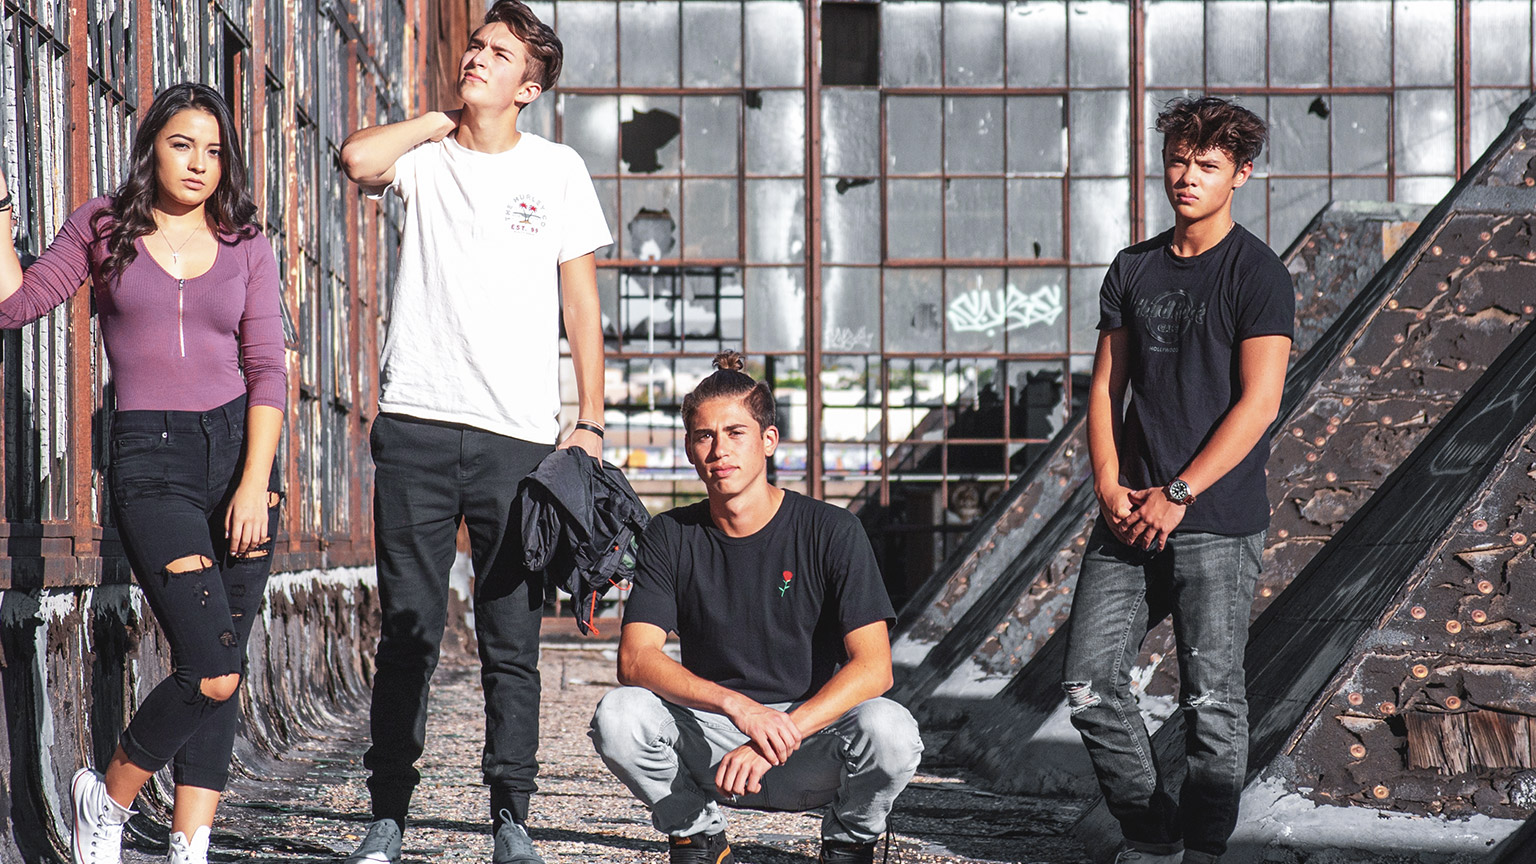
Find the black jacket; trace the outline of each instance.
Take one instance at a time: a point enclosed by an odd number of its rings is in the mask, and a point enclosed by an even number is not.
[[[546,585],[564,589],[574,598],[577,624],[583,634],[590,632],[597,599],[610,587],[634,575],[639,537],[651,517],[618,468],[595,459],[581,449],[573,447],[554,451],[520,482],[518,496],[525,563],[530,570],[544,571]]]

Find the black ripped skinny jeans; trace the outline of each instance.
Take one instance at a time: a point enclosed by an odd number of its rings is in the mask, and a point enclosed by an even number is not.
[[[174,759],[174,783],[223,791],[240,713],[237,699],[215,700],[202,693],[203,680],[243,673],[246,643],[263,600],[271,565],[272,539],[276,535],[278,507],[269,508],[269,539],[259,554],[230,555],[224,529],[225,508],[240,480],[244,462],[245,396],[210,411],[119,411],[114,415],[109,472],[115,517],[121,541],[138,582],[172,650],[173,672],[146,696],[119,742],[130,762],[147,771],[156,771]],[[277,493],[279,475],[275,465],[268,489]]]

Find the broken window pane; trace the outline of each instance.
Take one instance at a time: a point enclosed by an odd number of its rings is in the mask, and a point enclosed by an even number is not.
[[[1416,174],[1455,173],[1455,107],[1454,90],[1398,90],[1395,99],[1395,168],[1398,175]]]
[[[1070,190],[1071,214],[1071,257],[1075,262],[1108,264],[1117,252],[1129,244],[1130,225],[1129,212],[1130,194],[1129,181],[1124,179],[1072,180]]]
[[[625,259],[678,258],[676,225],[679,214],[679,182],[675,179],[627,179],[621,180],[620,191],[624,216],[623,224],[618,227],[623,236]]]
[[[710,0],[691,0],[682,4],[683,87],[738,87],[742,79],[742,55],[741,9],[739,3]]]
[[[1470,82],[1474,85],[1511,85],[1529,83],[1531,73],[1531,3],[1527,0],[1480,0],[1469,5],[1471,39],[1470,66]],[[1474,151],[1482,147],[1474,143]]]
[[[862,264],[878,264],[880,260],[880,187],[874,177],[857,180],[827,178],[823,182],[823,255],[827,263]]]
[[[569,86],[612,86],[616,84],[617,54],[616,7],[612,2],[573,2],[566,0],[558,4],[558,26],[564,54],[560,83]]]
[[[677,0],[625,0],[619,4],[619,62],[621,83],[628,86],[676,87],[679,83],[679,13]]]
[[[840,86],[879,86],[880,31],[879,26],[880,6],[863,2],[825,2],[820,5],[821,17],[821,83],[829,87]]]
[[[803,350],[805,329],[805,297],[804,272],[802,268],[748,268],[746,278],[746,345],[751,352],[786,352]]]
[[[1004,104],[1002,97],[979,97],[968,96],[946,98],[945,139],[945,173],[1001,173],[1004,165],[1004,138],[1003,134]]]
[[[804,84],[805,44],[805,11],[801,3],[782,0],[749,0],[745,4],[747,33],[745,66],[747,87],[798,87]]]
[[[1066,83],[1066,10],[1064,2],[1021,2],[1013,0],[1007,4],[1007,57],[1009,86],[1060,86]]]
[[[830,352],[867,352],[880,350],[880,270],[873,268],[825,267],[823,271],[822,301],[823,307],[823,350]]]
[[[830,175],[856,177],[876,177],[879,173],[880,132],[879,125],[880,94],[872,90],[829,88],[822,91],[822,147],[823,171]]]
[[[1287,174],[1327,174],[1329,169],[1329,108],[1326,97],[1292,96],[1272,96],[1270,100],[1270,165],[1272,173]]]
[[[1006,291],[1007,336],[1004,349],[1012,353],[1039,353],[1064,352],[1066,348],[1068,292],[1066,270],[1058,268],[1014,268],[1009,270]]]
[[[1062,246],[1063,184],[1058,180],[1019,180],[1008,180],[1008,258],[1064,258]]]
[[[1266,6],[1263,0],[1214,0],[1206,5],[1206,59],[1209,84],[1219,86],[1263,85],[1265,81],[1266,33]]]
[[[945,274],[947,339],[946,350],[952,352],[999,352],[1003,350],[1008,323],[1008,310],[1003,269],[950,268]]]
[[[1198,0],[1153,0],[1146,5],[1146,19],[1147,83],[1152,86],[1199,86],[1203,82],[1204,4]]]
[[[683,257],[689,259],[737,259],[739,255],[737,184],[736,180],[714,179],[695,180],[685,179],[683,183],[684,207],[684,242]]]
[[[1333,171],[1337,173],[1385,173],[1387,169],[1387,136],[1389,96],[1338,95],[1332,98],[1333,160]]]
[[[942,180],[889,180],[886,212],[887,226],[887,257],[895,259],[928,259],[941,257],[942,225],[941,218]]]
[[[733,269],[713,268],[706,270],[690,270],[686,272],[683,314],[683,329],[691,350],[717,350],[729,342],[731,347],[739,347],[743,334],[742,308],[743,300],[740,272]],[[700,345],[698,340],[705,340],[712,344]]]
[[[754,175],[781,176],[803,174],[805,166],[805,116],[804,91],[761,91],[756,107],[749,101],[746,107],[746,113],[747,173]]]
[[[1271,20],[1269,53],[1272,84],[1276,86],[1320,86],[1328,84],[1329,40],[1329,19],[1330,3],[1325,0],[1292,0],[1272,4],[1270,8]]]
[[[1454,81],[1456,13],[1453,0],[1400,0],[1395,4],[1393,19],[1395,34],[1393,53],[1396,86],[1428,85],[1450,86]]]
[[[1070,82],[1076,86],[1127,86],[1129,81],[1129,27],[1130,11],[1127,3],[1104,0],[1074,0],[1069,7]]]
[[[943,294],[940,269],[898,269],[885,270],[884,288],[885,350],[889,352],[937,352],[942,350]]]
[[[886,103],[886,126],[888,171],[893,174],[937,174],[941,171],[942,131],[941,101],[939,97],[917,96],[890,96]]]
[[[574,149],[580,154],[590,173],[597,175],[617,173],[619,118],[617,97],[562,93],[560,97],[563,117],[563,142]]]
[[[754,263],[795,263],[803,260],[805,220],[805,184],[799,180],[748,180],[746,184],[748,222],[747,227],[747,261]]]
[[[1008,123],[1008,172],[1013,173],[1061,173],[1065,167],[1067,129],[1062,96],[1014,96],[1007,99]]]
[[[950,179],[945,181],[946,235],[945,258],[1002,258],[1004,253],[1004,199],[1005,185],[1002,178],[994,179]]]
[[[626,174],[677,174],[681,167],[680,150],[681,106],[679,97],[657,96],[623,95],[618,100],[618,115],[620,119],[620,157]]]
[[[1362,86],[1385,85],[1391,81],[1391,4],[1385,0],[1354,0],[1333,3],[1333,72],[1335,86]]]
[[[689,174],[736,174],[738,169],[740,100],[733,96],[689,96],[682,99],[683,120],[682,125],[684,167]]]
[[[882,81],[885,87],[922,86],[938,86],[941,82],[939,59],[940,42],[934,35],[941,33],[941,6],[935,2],[910,2],[903,1],[881,3]]]
[[[1128,95],[1125,90],[1073,92],[1071,98],[1070,164],[1074,175],[1119,175],[1128,173],[1129,148],[1128,133],[1129,128]]]
[[[1001,3],[972,0],[954,0],[944,4],[942,32],[946,67],[945,84],[952,86],[994,86],[1002,84],[1004,71],[1003,18],[1004,8]]]

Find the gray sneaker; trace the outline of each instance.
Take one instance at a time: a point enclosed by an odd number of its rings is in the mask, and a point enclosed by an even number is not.
[[[1166,854],[1160,854],[1136,850],[1129,848],[1123,848],[1114,859],[1115,864],[1157,864],[1181,864],[1183,857],[1183,851]]]
[[[345,859],[345,864],[399,864],[401,857],[402,836],[399,824],[392,819],[384,818],[369,823],[365,836],[352,854]]]
[[[512,820],[509,813],[504,810],[502,824],[495,834],[493,851],[492,864],[545,864],[544,860],[536,851],[524,825]]]

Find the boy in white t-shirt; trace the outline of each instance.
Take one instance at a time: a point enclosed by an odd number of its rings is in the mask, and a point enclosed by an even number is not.
[[[475,576],[474,609],[488,721],[482,767],[490,792],[495,864],[543,864],[525,831],[529,797],[535,788],[539,693],[538,646],[543,597],[542,575],[526,570],[513,504],[518,484],[555,446],[559,437],[558,326],[562,315],[573,358],[582,419],[559,447],[579,447],[600,458],[603,408],[603,347],[593,251],[613,241],[581,157],[568,147],[516,130],[519,111],[556,83],[562,60],[561,41],[519,0],[497,0],[469,41],[457,81],[463,109],[357,131],[342,146],[342,166],[348,177],[377,198],[392,189],[406,204],[400,259],[381,362],[379,412],[370,434],[375,476],[374,526],[382,618],[371,709],[372,746],[365,756],[374,819],[349,862],[398,862],[409,800],[420,775],[413,765],[423,752],[429,679],[437,663],[459,521],[467,524]]]

